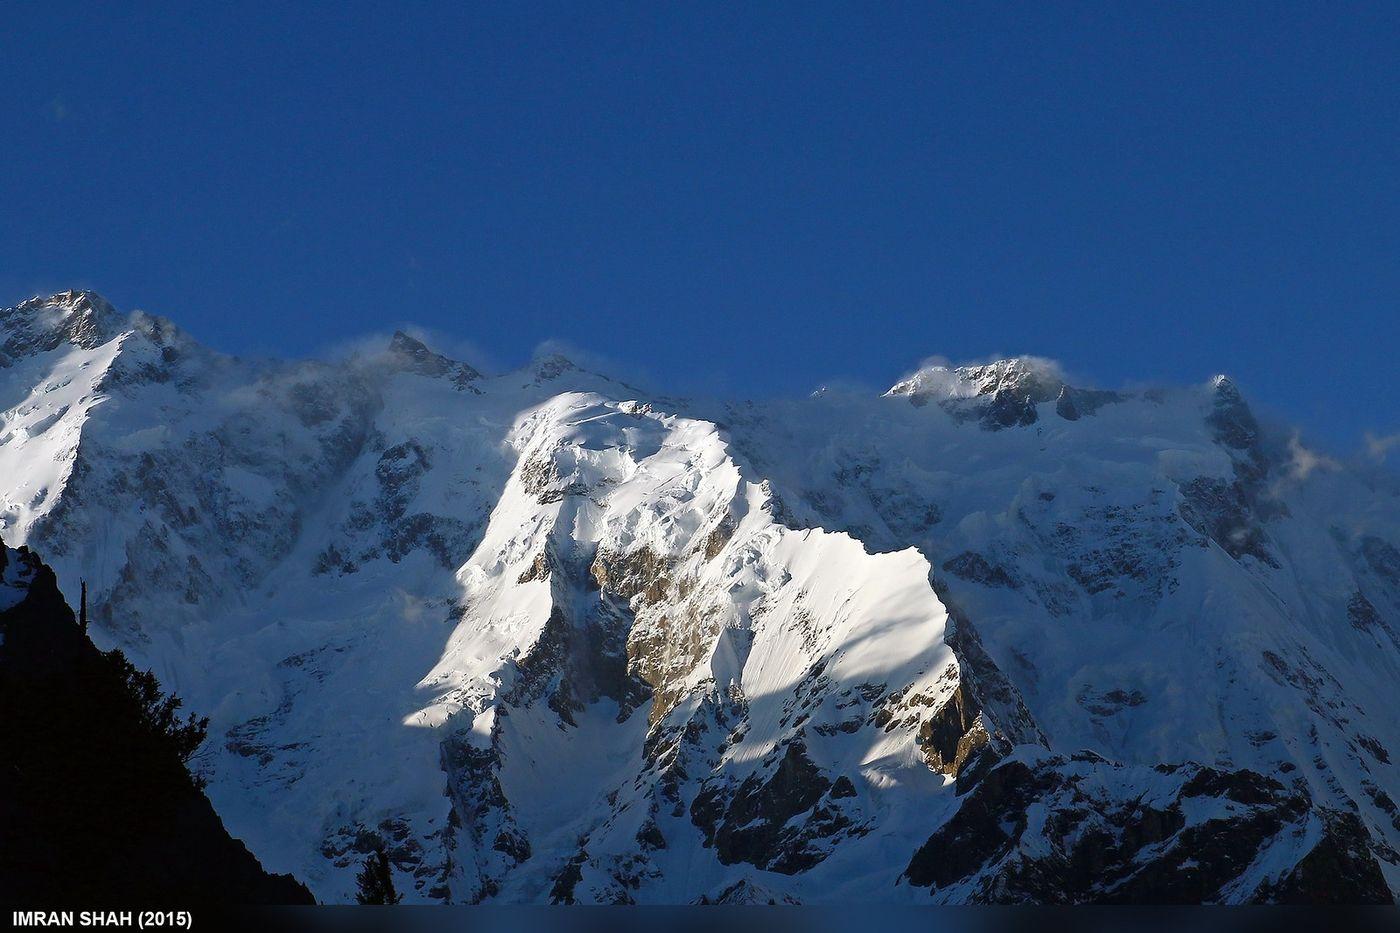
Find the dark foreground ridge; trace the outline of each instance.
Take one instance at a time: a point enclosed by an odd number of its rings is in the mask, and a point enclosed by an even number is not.
[[[203,735],[200,722],[179,719],[176,702],[161,694],[153,677],[136,670],[119,651],[102,653],[92,644],[59,591],[54,573],[27,550],[0,548],[0,572],[9,602],[20,600],[0,613],[0,859],[0,904],[49,908],[71,904],[313,904],[311,893],[291,876],[268,874],[242,843],[230,836],[183,760]]]

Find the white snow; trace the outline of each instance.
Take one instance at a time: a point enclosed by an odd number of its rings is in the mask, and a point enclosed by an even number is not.
[[[938,404],[968,404],[1017,373],[1060,382],[1059,369],[1031,358],[971,368],[928,367],[877,399],[831,389],[813,398],[760,404],[638,399],[638,390],[553,360],[461,387],[352,360],[334,365],[239,361],[213,353],[143,316],[88,350],[73,344],[19,358],[0,371],[0,516],[5,544],[35,546],[69,592],[88,580],[98,640],[121,645],[213,721],[198,762],[220,815],[271,870],[295,872],[324,901],[350,898],[358,856],[346,841],[399,820],[416,853],[398,865],[411,899],[464,898],[495,871],[501,900],[548,900],[553,880],[587,837],[580,898],[605,889],[601,866],[636,857],[638,830],[653,812],[669,847],[647,854],[636,900],[686,902],[740,878],[814,902],[876,889],[913,898],[893,881],[956,800],[946,777],[929,769],[917,744],[919,708],[936,709],[963,677],[938,580],[1055,750],[1091,749],[1133,766],[1192,760],[1277,773],[1285,764],[1321,803],[1356,801],[1372,834],[1400,847],[1400,832],[1366,795],[1364,781],[1400,796],[1400,776],[1361,740],[1400,753],[1400,724],[1392,712],[1400,658],[1394,629],[1350,623],[1359,595],[1392,627],[1400,626],[1400,581],[1386,577],[1387,545],[1400,546],[1400,501],[1284,437],[1252,518],[1269,559],[1231,553],[1182,519],[1193,480],[1233,483],[1245,455],[1218,444],[1207,421],[1215,385],[1126,395],[1073,422],[1041,402],[1035,424],[993,431]],[[799,736],[816,765],[858,784],[857,810],[872,831],[842,842],[813,870],[793,876],[719,863],[688,815],[659,805],[647,737],[718,724],[716,710],[741,709],[746,731],[712,758],[686,758],[686,795],[713,773],[743,781]],[[556,609],[580,624],[598,598],[584,571],[600,553],[655,561],[664,579],[625,606],[631,647],[651,636],[666,690],[627,715],[610,695],[587,704],[567,727],[546,703],[510,700]],[[508,818],[530,842],[533,857],[505,872],[501,853],[449,824],[447,749],[456,741],[493,760]],[[888,731],[868,724],[874,709],[856,694],[872,685],[925,703]],[[549,551],[579,579],[531,569]],[[1009,729],[1004,710],[988,709],[988,722]],[[48,308],[33,326],[55,326]]]

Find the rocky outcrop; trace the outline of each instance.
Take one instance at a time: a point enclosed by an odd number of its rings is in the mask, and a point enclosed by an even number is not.
[[[1212,477],[1199,477],[1181,486],[1180,516],[1193,530],[1218,546],[1233,558],[1252,557],[1270,566],[1278,566],[1268,548],[1266,537],[1250,505],[1249,497],[1244,487],[1237,481],[1232,482]]]
[[[1106,391],[1075,388],[1063,385],[1056,399],[1056,412],[1063,420],[1074,421],[1094,415],[1103,406],[1124,400],[1120,393]]]
[[[390,365],[399,371],[432,378],[445,378],[458,389],[479,392],[471,383],[482,378],[482,374],[468,364],[452,360],[429,349],[423,342],[400,331],[396,331],[392,336],[387,351],[387,357]]]
[[[782,874],[794,874],[819,864],[846,835],[863,833],[842,801],[855,796],[854,787],[846,777],[835,785],[809,758],[804,744],[794,740],[779,755],[775,753],[769,766],[732,788],[722,777],[709,780],[689,808],[692,820],[705,833],[706,845],[714,847],[722,864],[746,863]]]
[[[53,350],[69,344],[85,348],[94,348],[111,339],[125,322],[110,304],[98,294],[89,291],[69,290],[46,298],[36,297],[0,312],[0,367],[10,366],[20,359]]]
[[[887,396],[906,397],[917,407],[934,401],[960,421],[977,421],[983,429],[993,431],[1035,425],[1039,419],[1039,406],[1054,401],[1056,414],[1068,422],[1092,415],[1105,405],[1123,400],[1119,393],[1076,388],[1065,383],[1057,367],[1051,362],[1028,357],[1021,357],[962,367],[930,366],[896,384],[887,392]]]
[[[944,570],[962,579],[981,584],[985,586],[1015,588],[1020,585],[1007,569],[999,564],[994,564],[982,555],[971,551],[965,551],[941,564]]]
[[[918,741],[930,768],[957,778],[972,758],[985,752],[994,754],[996,750],[991,748],[993,737],[968,684],[964,681],[960,681],[952,696],[922,721],[918,733]],[[1001,751],[1005,752],[1005,743],[1003,739]]]
[[[1095,755],[1049,756],[1043,754],[1014,756],[990,771],[967,793],[953,814],[914,855],[904,873],[904,883],[927,888],[939,900],[1009,903],[1113,903],[1150,904],[1230,902],[1392,903],[1368,834],[1354,815],[1315,807],[1306,792],[1250,771],[1224,771],[1192,765],[1140,768],[1113,763]],[[1281,874],[1269,866],[1271,853],[1303,847],[1302,855]]]

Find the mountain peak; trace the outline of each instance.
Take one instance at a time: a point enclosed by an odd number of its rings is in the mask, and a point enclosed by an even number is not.
[[[389,352],[396,354],[406,354],[412,356],[419,356],[432,353],[425,343],[401,330],[396,330],[391,337],[389,345]]]
[[[102,295],[94,291],[82,289],[68,289],[45,298],[36,296],[30,300],[63,309],[69,313],[83,314],[94,313],[116,315],[115,309]]]
[[[481,373],[467,364],[449,358],[432,350],[422,341],[401,330],[396,330],[390,340],[387,352],[392,365],[398,371],[431,377],[450,377],[459,388],[481,377]]]
[[[1040,416],[1036,406],[1054,401],[1056,415],[1067,421],[1077,421],[1106,405],[1123,400],[1120,393],[1073,387],[1066,382],[1061,367],[1053,360],[1031,356],[1019,356],[982,363],[954,367],[940,362],[927,365],[886,392],[886,397],[904,397],[917,408],[934,402],[960,420],[978,420],[988,431],[1035,424]]]
[[[907,396],[915,399],[939,401],[993,395],[1006,390],[1037,402],[1054,400],[1066,385],[1059,365],[1052,360],[1031,356],[1019,356],[987,362],[953,367],[945,362],[930,363],[886,391],[886,396]]]
[[[123,328],[125,321],[105,298],[95,292],[71,289],[46,297],[36,296],[0,312],[0,367],[9,366],[15,359],[55,349],[65,343],[91,349],[111,339]]]
[[[1220,374],[1211,379],[1212,397],[1212,407],[1207,419],[1220,442],[1237,450],[1248,450],[1254,447],[1260,435],[1260,426],[1237,384],[1226,375]]]
[[[530,370],[538,381],[546,381],[556,378],[564,373],[574,370],[578,368],[571,360],[559,353],[555,352],[542,355],[533,360],[530,366]]]
[[[1242,400],[1243,397],[1237,383],[1229,376],[1223,373],[1215,375],[1209,383],[1218,398],[1230,400]]]

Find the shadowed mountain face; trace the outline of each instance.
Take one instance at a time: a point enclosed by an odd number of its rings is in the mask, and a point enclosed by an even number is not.
[[[313,903],[309,891],[287,875],[268,875],[242,844],[230,837],[180,756],[195,727],[178,721],[151,679],[143,677],[117,652],[103,654],[88,640],[59,592],[54,575],[29,552],[0,548],[0,710],[0,746],[5,750],[0,785],[0,901],[30,906],[232,903]]]
[[[362,858],[382,845],[406,902],[1388,902],[1400,885],[1400,725],[1392,707],[1400,670],[1400,500],[1389,481],[1355,474],[1264,428],[1229,379],[1178,389],[1112,393],[1070,385],[1051,363],[1028,358],[920,371],[879,397],[837,393],[765,404],[658,398],[554,356],[501,376],[484,374],[399,334],[380,352],[332,364],[237,360],[206,349],[160,317],[123,317],[94,295],[67,293],[0,312],[0,529],[9,545],[33,544],[66,580],[89,581],[94,639],[148,664],[211,724],[193,762],[222,818],[271,870],[294,873],[323,901],[350,901]]]

